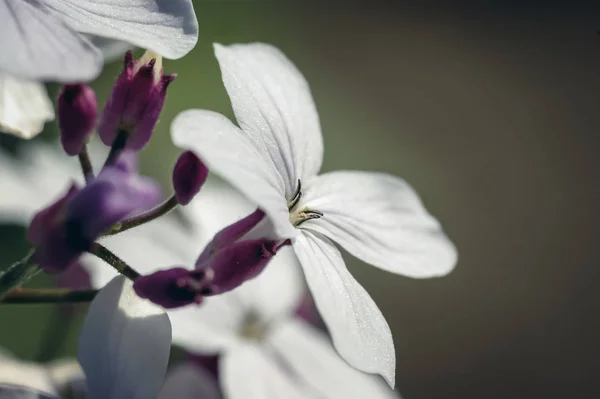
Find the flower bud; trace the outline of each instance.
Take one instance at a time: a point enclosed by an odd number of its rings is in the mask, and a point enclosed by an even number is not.
[[[265,267],[281,246],[276,241],[264,238],[259,239],[239,241],[215,253],[215,255],[205,262],[197,265],[195,269],[205,271],[206,275],[212,275],[210,282],[205,290],[204,295],[207,296],[219,294],[232,290],[248,280],[257,276]]]
[[[84,251],[88,251],[99,235],[109,229],[116,223],[136,212],[147,209],[156,204],[160,196],[159,186],[153,181],[129,172],[125,172],[115,167],[105,167],[97,177],[80,190],[74,184],[64,196],[35,215],[29,227],[27,237],[29,242],[36,246],[35,257],[40,266],[48,272],[61,272],[70,267]]]
[[[111,147],[119,131],[128,133],[125,148],[137,151],[144,147],[150,139],[165,101],[167,87],[174,80],[176,75],[163,75],[162,58],[158,55],[147,51],[142,58],[134,61],[131,51],[127,51],[124,60],[124,69],[117,79],[101,116],[98,128],[99,135],[103,143]]]
[[[218,251],[234,243],[252,230],[265,216],[264,212],[257,208],[253,213],[238,221],[224,228],[216,234],[211,241],[205,248],[197,260],[196,264],[204,263]]]
[[[231,290],[239,286],[246,281],[257,276],[281,247],[290,244],[289,240],[279,245],[275,240],[262,239],[239,241],[218,252],[206,262],[197,265],[195,271],[179,267],[158,271],[149,275],[138,277],[134,283],[134,289],[139,296],[168,309],[184,306],[194,303],[200,304],[204,297],[220,294]]]
[[[146,299],[167,309],[179,307],[194,303],[198,304],[202,302],[205,293],[209,291],[205,283],[210,279],[204,270],[190,270],[178,267],[170,269],[158,271],[149,275],[138,277],[134,282],[133,288],[139,296]]]
[[[186,151],[180,155],[174,167],[172,179],[175,196],[179,204],[183,205],[187,205],[200,190],[208,175],[208,169],[196,155],[190,151]]]
[[[61,142],[65,152],[70,155],[77,155],[82,151],[84,146],[94,130],[97,114],[97,100],[93,89],[86,85],[82,84],[65,84],[58,98],[58,118]]]

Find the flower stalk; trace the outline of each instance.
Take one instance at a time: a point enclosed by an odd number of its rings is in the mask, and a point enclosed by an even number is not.
[[[24,258],[10,266],[7,270],[0,275],[0,301],[13,289],[21,285],[35,275],[41,270],[35,261],[35,250],[32,249]]]
[[[109,249],[98,243],[94,243],[91,248],[88,252],[94,255],[103,260],[114,268],[118,272],[126,277],[132,281],[138,278],[140,274],[132,268],[125,262],[111,251]]]
[[[103,236],[109,236],[118,234],[149,222],[168,213],[177,207],[178,202],[175,196],[171,196],[170,198],[149,211],[125,220],[114,225],[111,230],[103,234]]]
[[[0,304],[28,304],[59,303],[69,303],[88,302],[92,301],[98,291],[93,289],[83,290],[57,289],[43,289],[21,288],[14,288],[7,293],[0,301]]]

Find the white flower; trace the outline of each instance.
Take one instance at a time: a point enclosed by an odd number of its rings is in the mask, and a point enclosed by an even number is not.
[[[106,0],[0,0],[0,46],[4,54],[0,58],[0,130],[29,139],[42,131],[45,122],[54,119],[54,111],[41,81],[52,81],[67,82],[91,80],[99,74],[103,64],[103,58],[115,54],[115,41],[124,41],[138,47],[146,48],[167,58],[177,59],[188,53],[197,44],[198,26],[191,0],[122,0],[118,2]],[[100,36],[111,40],[99,40],[94,36]],[[80,33],[91,35],[91,41]],[[122,45],[117,45],[117,50],[123,50]]]
[[[163,309],[139,298],[134,292],[131,282],[122,276],[118,276],[105,286],[91,303],[83,326],[80,333],[78,348],[78,357],[86,376],[89,399],[147,399],[156,398],[164,380],[170,353],[171,339],[171,325],[168,317]]]
[[[191,306],[169,311],[174,333],[174,341],[195,352],[210,355],[219,353],[219,373],[221,388],[226,398],[235,399],[290,398],[349,399],[357,398],[388,399],[398,397],[381,378],[356,370],[341,359],[325,335],[305,322],[292,317],[303,292],[303,284],[293,261],[293,253],[282,251],[261,275],[228,293],[206,299],[202,306]]]
[[[191,350],[206,353],[222,353],[227,361],[221,362],[234,370],[223,370],[222,388],[234,399],[246,391],[266,389],[277,397],[357,398],[372,397],[394,397],[394,393],[377,378],[357,371],[340,359],[321,333],[292,317],[292,312],[299,304],[304,289],[292,251],[288,246],[276,256],[263,274],[228,294],[207,299],[205,304],[168,312],[173,328],[173,342]],[[191,266],[203,247],[219,229],[253,211],[253,206],[236,191],[223,184],[209,179],[197,197],[183,210],[188,229],[184,228],[168,215],[152,222],[109,238],[105,244],[140,272],[147,273],[174,265]],[[0,179],[11,188],[0,200],[0,219],[26,224],[35,210],[61,191],[62,183],[77,172],[76,161],[45,145],[30,145],[25,159],[20,161],[0,157]],[[101,287],[115,276],[114,270],[95,257],[86,257],[83,263],[91,273],[93,286]],[[274,354],[281,357],[300,379],[295,381],[289,373],[278,369]],[[243,322],[250,322],[250,316],[254,317],[254,332],[261,332],[260,340],[244,338],[241,333],[249,335],[251,325],[247,324],[242,332]],[[239,357],[241,362],[258,361],[250,367],[230,361]],[[236,373],[246,371],[238,378]]]
[[[372,299],[348,271],[339,251],[330,239],[335,241],[356,257],[387,271],[417,278],[423,278],[444,275],[453,269],[457,257],[455,248],[444,234],[439,224],[424,208],[416,193],[401,179],[381,173],[346,171],[330,172],[317,176],[322,163],[323,147],[318,116],[306,81],[290,61],[277,49],[265,44],[234,45],[225,47],[217,44],[215,50],[239,128],[222,115],[206,110],[188,110],[179,115],[172,124],[172,137],[176,145],[193,151],[215,172],[227,180],[267,213],[279,238],[291,238],[317,306],[331,333],[337,350],[351,364],[363,371],[381,373],[392,387],[394,383],[395,359],[392,337],[387,323]]]
[[[71,361],[57,361],[47,364],[38,364],[20,361],[0,352],[0,397],[20,399],[37,398],[56,398],[65,387],[82,380],[87,386],[87,399],[170,399],[174,398],[189,399],[200,397],[207,399],[219,399],[217,386],[210,376],[197,367],[185,364],[175,367],[165,378],[171,343],[171,325],[163,309],[137,297],[129,281],[122,276],[116,277],[101,290],[91,304],[80,334],[78,356],[82,367]]]

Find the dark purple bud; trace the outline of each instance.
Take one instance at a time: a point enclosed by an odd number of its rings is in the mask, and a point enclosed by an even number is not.
[[[97,100],[93,89],[86,85],[82,84],[66,84],[59,95],[58,100],[58,118],[61,142],[65,152],[70,155],[76,155],[81,152],[88,139],[94,131],[97,115]]]
[[[207,283],[211,277],[205,270],[190,270],[183,268],[171,268],[173,269],[161,270],[149,275],[138,277],[134,283],[134,289],[139,296],[146,299],[167,309],[180,307],[194,303],[198,304],[202,302],[205,293],[208,292]]]
[[[248,233],[262,221],[265,215],[260,209],[256,209],[253,213],[242,219],[226,227],[216,234],[211,241],[205,248],[197,261],[197,265],[205,262],[218,251],[234,243]]]
[[[163,75],[162,57],[148,51],[138,60],[133,60],[131,50],[125,54],[124,69],[116,81],[99,121],[98,131],[102,142],[108,146],[112,145],[119,131],[126,131],[128,136],[125,148],[138,151],[146,145],[151,136],[165,101],[167,87],[175,79],[175,75]]]
[[[175,165],[172,178],[173,186],[176,198],[179,204],[183,205],[187,205],[200,190],[208,175],[208,169],[196,155],[190,151],[186,151],[180,155]]]
[[[281,246],[287,245],[287,241],[281,245],[273,240],[262,238],[260,239],[239,241],[217,252],[207,261],[196,266],[197,270],[202,270],[206,272],[206,275],[212,275],[208,289],[204,296],[220,294],[231,290],[239,286],[246,281],[255,277],[262,271]]]
[[[145,210],[155,205],[160,200],[160,190],[158,184],[151,180],[129,172],[125,172],[115,167],[105,167],[97,177],[81,190],[73,186],[66,195],[47,208],[39,212],[33,219],[28,232],[28,240],[36,246],[36,260],[47,272],[61,272],[74,263],[83,252],[88,250],[100,234],[110,229],[113,225],[136,212]]]
[[[38,212],[33,218],[30,224],[27,234],[27,238],[30,243],[36,246],[35,260],[47,271],[55,273],[64,270],[76,261],[81,252],[75,245],[66,245],[67,239],[67,232],[65,226],[68,210],[68,204],[80,191],[74,183],[62,197],[46,208]]]

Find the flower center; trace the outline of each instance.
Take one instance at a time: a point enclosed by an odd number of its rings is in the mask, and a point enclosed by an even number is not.
[[[240,336],[248,340],[255,341],[260,341],[265,336],[267,329],[267,325],[261,321],[259,317],[253,313],[249,313],[245,318],[243,322],[239,331]]]
[[[288,201],[289,219],[291,224],[295,227],[297,227],[304,222],[308,220],[321,218],[324,214],[317,210],[313,210],[305,206],[303,207],[299,205],[302,197],[302,189],[301,182],[299,179],[298,182],[297,189],[292,199]]]

